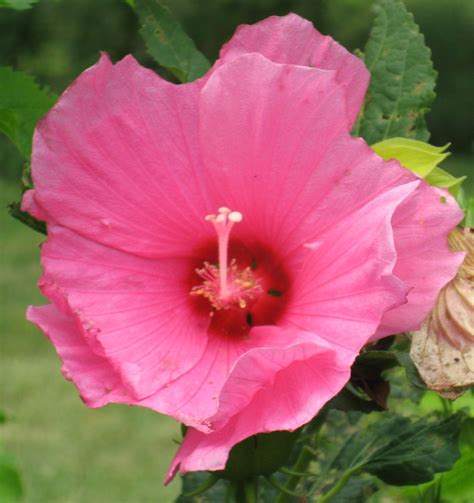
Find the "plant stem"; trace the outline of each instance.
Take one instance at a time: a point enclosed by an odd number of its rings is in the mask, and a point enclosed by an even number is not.
[[[283,488],[289,491],[287,492],[283,492],[277,497],[276,503],[287,503],[291,501],[292,497],[290,493],[295,491],[303,476],[294,474],[289,477]],[[295,472],[305,472],[314,456],[312,452],[304,446],[301,451],[296,462],[293,466],[291,470]]]
[[[244,482],[244,486],[245,502],[248,503],[257,503],[258,499],[258,480],[259,479],[255,478],[253,479],[249,479],[245,481]]]
[[[201,485],[194,489],[188,492],[183,493],[183,496],[188,497],[193,497],[199,495],[203,493],[209,489],[217,483],[219,479],[215,474],[210,474],[209,476]]]
[[[230,501],[237,503],[258,503],[258,478],[256,477],[240,481],[236,481],[231,484],[233,488]]]
[[[295,463],[291,468],[291,471],[295,473],[289,477],[283,487],[283,490],[277,498],[275,503],[289,503],[294,496],[292,495],[299,484],[304,477],[304,473],[308,471],[309,464],[314,457],[314,451],[305,445],[303,446]],[[309,425],[308,429],[314,440],[317,436],[324,422],[326,415],[326,411],[323,410],[313,421],[313,423]]]
[[[323,495],[318,499],[318,503],[326,503],[340,491],[347,483],[356,470],[356,468],[351,468],[344,472],[339,480],[328,492]]]

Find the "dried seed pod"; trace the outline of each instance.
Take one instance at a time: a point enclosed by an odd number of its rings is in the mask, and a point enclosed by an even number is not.
[[[445,398],[454,399],[458,397],[474,384],[474,229],[455,229],[449,236],[449,246],[452,251],[462,251],[467,252],[465,258],[455,278],[440,291],[435,307],[420,330],[413,334],[412,345],[410,354],[428,388],[436,391]]]

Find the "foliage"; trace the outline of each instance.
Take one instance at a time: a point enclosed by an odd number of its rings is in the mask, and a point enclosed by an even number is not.
[[[209,68],[209,63],[203,54],[199,52],[191,38],[186,34],[167,8],[158,0],[135,0],[134,4],[142,26],[140,32],[146,43],[148,51],[158,63],[167,69],[182,82],[191,81],[201,77]]]
[[[391,138],[372,145],[372,149],[385,160],[396,159],[404,166],[426,180],[430,185],[443,188],[448,189],[456,196],[462,183],[467,177],[456,177],[437,166],[450,154],[444,151],[450,146],[436,147],[429,144],[415,140],[404,138]]]
[[[452,466],[459,456],[457,441],[463,417],[461,413],[454,415],[440,421],[435,415],[413,421],[408,418],[387,413],[383,413],[381,417],[372,425],[362,431],[358,431],[348,438],[343,448],[334,461],[334,465],[345,472],[357,473],[364,471],[376,476],[387,483],[397,485],[409,485],[418,484],[431,480],[435,473],[447,471]]]
[[[472,197],[467,200],[465,208],[466,208],[466,215],[463,224],[467,227],[473,228],[474,226],[474,197]]]
[[[23,72],[15,71],[7,67],[0,67],[0,130],[10,138],[25,159],[29,159],[31,154],[31,147],[34,128],[39,120],[50,108],[56,100],[55,96],[51,95],[36,84],[33,78]],[[45,225],[21,210],[19,201],[9,204],[9,211],[12,216],[33,229],[46,234]],[[22,177],[22,191],[32,187],[28,166],[26,167]]]
[[[449,146],[436,147],[427,143],[405,138],[400,138],[396,137],[379,142],[371,146],[374,151],[385,160],[396,159],[405,167],[424,178],[430,174],[441,162],[450,155],[446,150]]]
[[[364,61],[371,75],[371,79],[364,107],[360,115],[354,131],[356,136],[361,136],[370,144],[395,136],[412,138],[424,141],[428,140],[429,136],[424,116],[429,109],[435,96],[434,91],[436,73],[433,68],[430,51],[424,43],[424,38],[414,20],[412,14],[408,12],[402,0],[376,0],[374,4],[375,18],[372,30],[364,51]]]
[[[55,102],[56,98],[40,88],[30,76],[22,72],[13,70],[7,67],[0,67],[0,131],[6,134],[17,147],[23,156],[28,160],[31,154],[31,146],[34,127],[39,120]]]

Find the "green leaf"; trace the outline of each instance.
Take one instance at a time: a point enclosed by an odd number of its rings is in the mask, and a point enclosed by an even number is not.
[[[368,501],[370,496],[377,490],[377,487],[373,480],[360,477],[352,477],[340,492],[330,499],[330,503],[359,503]]]
[[[433,171],[432,170],[426,178],[426,180],[429,184],[433,186],[445,188],[449,190],[454,196],[456,196],[462,183],[467,177],[465,176],[459,177],[455,177],[437,166]]]
[[[424,142],[410,139],[397,137],[384,140],[373,145],[371,147],[379,156],[386,160],[397,159],[401,165],[424,178],[428,175],[445,159],[450,155],[446,150],[450,144],[440,147],[436,147]]]
[[[182,476],[182,494],[176,499],[176,503],[219,503],[225,501],[225,496],[228,489],[228,483],[222,480],[220,480],[210,488],[199,494],[193,495],[192,494],[197,488],[204,487],[207,481],[212,475],[208,472],[192,472]]]
[[[22,211],[18,202],[13,202],[8,206],[8,210],[11,216],[36,231],[43,234],[47,235],[46,225],[45,223],[36,219],[27,213]]]
[[[437,476],[434,481],[417,487],[410,487],[403,489],[402,494],[409,502],[418,503],[421,501],[433,501],[430,497],[435,491],[439,491],[440,499],[434,500],[450,503],[471,503],[474,492],[474,480],[472,476],[472,468],[474,465],[474,418],[468,418],[463,422],[461,437],[460,436],[461,456],[457,461],[449,472]]]
[[[470,227],[473,228],[474,226],[474,198],[469,198],[466,207],[466,214],[465,219],[463,223],[466,227]]]
[[[46,224],[43,222],[38,220],[27,213],[22,211],[20,202],[13,202],[8,205],[8,211],[11,216],[36,231],[46,235],[47,233]],[[22,172],[21,181],[22,194],[27,190],[32,189],[33,187],[31,176],[31,167],[29,163],[26,163]]]
[[[432,66],[430,50],[425,45],[424,38],[414,20],[412,14],[408,12],[402,0],[375,0],[374,6],[375,18],[372,30],[364,51],[364,60],[371,74],[371,79],[365,104],[354,130],[355,136],[362,136],[370,145],[390,137],[406,137],[426,141],[429,137],[424,116],[429,109],[435,96],[434,92],[436,73]]]
[[[445,151],[449,144],[442,147],[436,147],[429,144],[415,140],[404,138],[393,138],[373,144],[371,148],[380,156],[386,160],[396,159],[406,168],[415,173],[426,180],[430,185],[447,189],[456,197],[462,183],[467,178],[466,176],[456,177],[450,174],[437,165],[450,155]]]
[[[339,455],[336,463],[341,469],[348,470],[354,473],[367,472],[377,477],[388,484],[399,485],[410,485],[419,484],[432,480],[435,474],[449,470],[459,457],[458,439],[464,414],[459,413],[440,420],[434,415],[428,416],[413,422],[406,417],[383,414],[380,420],[366,429],[357,432],[349,439]]]
[[[57,99],[38,87],[33,78],[22,72],[13,70],[7,67],[0,67],[0,130],[8,136],[27,160],[30,156],[33,131],[38,121],[51,107]]]
[[[234,446],[229,453],[229,457],[224,470],[216,472],[217,476],[230,480],[240,481],[253,478],[259,475],[267,476],[272,474],[282,467],[288,460],[294,445],[301,431],[297,430],[293,432],[285,431],[275,431],[268,433],[257,434],[242,441]]]
[[[18,473],[9,456],[4,452],[0,452],[0,500],[3,503],[15,503],[21,500],[22,493],[22,484]]]
[[[412,385],[416,388],[420,390],[426,390],[427,388],[410,356],[409,351],[395,351],[394,353],[400,365],[404,368],[406,376]]]
[[[464,186],[459,188],[458,193],[456,197],[458,202],[465,213],[465,217],[461,225],[468,227],[474,227],[474,197],[467,194],[466,187]]]
[[[18,10],[25,10],[30,8],[39,0],[0,0],[0,8],[4,7],[8,8],[12,8]]]
[[[353,411],[368,413],[375,411],[380,411],[381,407],[374,401],[362,397],[354,391],[348,386],[346,386],[332,399],[328,403],[328,408],[346,412]]]
[[[142,26],[140,32],[145,41],[149,53],[159,64],[167,69],[172,73],[182,82],[193,81],[206,73],[210,66],[208,61],[203,54],[199,52],[191,38],[187,35],[168,9],[158,0],[135,0],[135,8]]]

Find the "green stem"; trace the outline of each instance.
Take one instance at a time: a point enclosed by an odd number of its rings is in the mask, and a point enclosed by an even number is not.
[[[244,488],[245,502],[248,503],[257,503],[258,501],[258,480],[259,479],[255,478],[253,479],[249,479],[244,481]]]
[[[229,501],[237,503],[258,503],[258,478],[253,478],[240,481],[235,481],[230,484],[233,488],[231,495],[234,499]]]
[[[216,484],[219,479],[215,474],[210,474],[210,476],[199,486],[193,490],[182,494],[184,495],[182,496],[189,497],[193,497],[202,494]]]
[[[449,401],[438,395],[438,397],[441,403],[443,409],[443,413],[446,418],[448,416],[453,413],[452,408],[452,402]]]
[[[339,493],[349,480],[358,468],[359,467],[355,467],[347,470],[344,472],[339,480],[328,492],[323,495],[318,499],[318,503],[325,503],[327,502],[338,493]]]
[[[292,495],[299,484],[304,477],[304,473],[308,471],[309,464],[314,458],[314,450],[305,445],[301,450],[295,463],[291,468],[291,472],[295,473],[289,477],[283,487],[283,490],[277,498],[275,503],[289,503],[293,497]],[[324,422],[326,415],[326,411],[321,411],[319,415],[315,418],[308,428],[313,439],[317,436]]]
[[[271,475],[266,477],[266,479],[270,485],[271,485],[280,492],[299,499],[304,499],[305,495],[292,491],[286,487],[281,484],[280,483],[277,478]]]

